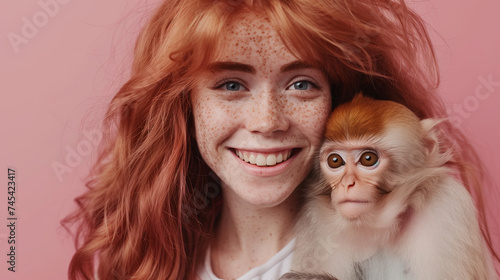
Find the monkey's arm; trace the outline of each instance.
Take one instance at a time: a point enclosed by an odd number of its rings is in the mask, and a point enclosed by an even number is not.
[[[486,249],[477,219],[477,212],[472,199],[461,183],[449,177],[442,180],[439,187],[434,188],[434,193],[426,205],[416,213],[413,225],[404,241],[409,249],[407,257],[410,261],[410,268],[417,279],[478,279],[482,280],[496,279],[493,268],[491,259]]]

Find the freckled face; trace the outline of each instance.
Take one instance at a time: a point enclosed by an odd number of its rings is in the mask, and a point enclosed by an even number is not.
[[[251,13],[242,15],[227,27],[223,43],[215,59],[200,76],[192,93],[192,101],[197,143],[202,156],[211,169],[222,179],[225,197],[232,197],[253,205],[267,207],[277,205],[284,201],[305,177],[310,170],[314,153],[320,147],[325,125],[331,109],[331,100],[329,84],[324,73],[309,63],[294,56],[285,46],[267,19]]]

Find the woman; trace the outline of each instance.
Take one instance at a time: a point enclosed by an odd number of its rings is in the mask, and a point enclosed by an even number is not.
[[[250,279],[254,277],[275,278],[288,270],[293,246],[293,224],[301,202],[296,190],[309,172],[315,151],[320,143],[326,119],[332,108],[350,99],[360,91],[373,98],[394,100],[408,107],[420,117],[442,117],[444,111],[433,91],[438,83],[434,53],[421,19],[406,7],[403,1],[376,0],[350,1],[322,0],[270,1],[172,0],[163,3],[143,30],[137,42],[131,78],[119,91],[111,102],[106,120],[107,140],[88,185],[89,191],[77,199],[80,209],[65,221],[78,221],[77,239],[78,249],[70,264],[69,279],[88,279],[97,274],[99,279]],[[452,161],[472,192],[481,192],[464,162],[478,162],[464,138],[452,126],[448,126],[449,144],[461,147]]]

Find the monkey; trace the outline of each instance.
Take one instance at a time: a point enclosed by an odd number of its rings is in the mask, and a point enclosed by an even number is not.
[[[342,104],[333,111],[326,124],[325,137],[305,191],[306,198],[295,227],[296,243],[292,264],[292,272],[282,276],[280,280],[303,279],[339,280],[404,279],[420,280],[447,279],[496,279],[491,257],[485,245],[477,218],[477,213],[472,197],[447,164],[452,161],[452,148],[444,142],[438,127],[442,120],[428,119],[421,120],[410,110],[396,101],[376,100],[358,93],[351,102]]]

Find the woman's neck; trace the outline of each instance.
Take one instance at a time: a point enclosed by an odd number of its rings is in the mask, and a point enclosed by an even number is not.
[[[223,279],[234,279],[241,276],[251,269],[266,262],[294,238],[293,228],[299,208],[298,197],[294,192],[283,202],[275,206],[269,207],[262,207],[251,205],[232,195],[230,191],[226,191],[223,198],[223,206],[217,226],[214,239],[211,245],[211,263],[214,274]]]

